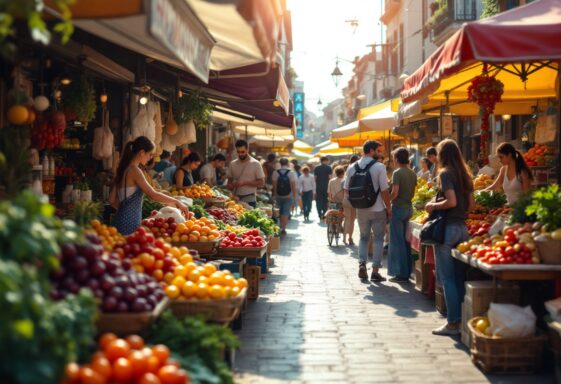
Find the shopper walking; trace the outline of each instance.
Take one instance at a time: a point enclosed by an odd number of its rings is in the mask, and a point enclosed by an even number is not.
[[[469,237],[465,222],[468,213],[475,205],[473,194],[474,189],[470,171],[462,156],[459,148],[454,140],[447,139],[438,144],[438,183],[444,196],[443,200],[436,202],[429,202],[426,206],[426,210],[430,215],[435,211],[446,211],[445,216],[446,223],[443,243],[436,245],[436,271],[438,280],[442,282],[447,309],[447,323],[434,330],[432,334],[441,335],[456,335],[460,333],[461,315],[461,305],[464,295],[465,268],[463,263],[452,257],[452,249]]]
[[[180,166],[176,171],[174,176],[175,184],[177,188],[182,188],[190,186],[195,184],[195,179],[193,173],[200,165],[202,160],[200,156],[197,152],[192,152],[183,159]]]
[[[267,157],[267,161],[263,164],[263,168],[266,179],[266,185],[271,186],[272,186],[272,177],[275,172],[275,170],[279,169],[279,165],[277,161],[276,155],[274,153],[270,153]]]
[[[211,161],[206,164],[202,167],[200,172],[202,180],[206,183],[211,186],[217,185],[217,174],[223,170],[225,166],[226,161],[226,157],[222,154],[218,153],[213,157]]]
[[[292,207],[297,200],[298,196],[297,179],[296,175],[289,167],[289,162],[287,158],[281,158],[280,161],[281,168],[275,171],[272,176],[273,196],[279,209],[280,219],[281,235],[286,235],[286,227],[288,222]]]
[[[144,136],[139,136],[133,141],[128,142],[125,146],[117,170],[113,186],[109,198],[111,205],[118,210],[113,219],[112,223],[122,235],[128,235],[132,233],[140,226],[142,218],[142,207],[144,194],[153,200],[169,206],[173,206],[179,209],[188,217],[188,208],[183,203],[176,199],[154,190],[147,181],[140,167],[146,165],[153,156],[155,145],[152,141]]]
[[[393,152],[394,162],[397,168],[392,175],[391,189],[392,214],[390,222],[389,231],[388,264],[388,275],[392,276],[390,282],[408,282],[412,272],[413,264],[410,245],[406,239],[406,233],[408,222],[412,215],[412,199],[414,195],[417,182],[417,178],[414,172],[409,168],[409,151],[405,148],[398,148]]]
[[[238,199],[247,203],[254,208],[256,207],[256,196],[257,188],[263,187],[265,180],[265,176],[261,165],[258,160],[249,155],[249,149],[247,141],[243,140],[238,140],[235,144],[238,159],[231,162],[227,172],[228,180],[228,187]]]
[[[315,200],[316,190],[315,177],[310,174],[310,170],[308,166],[302,166],[302,175],[298,179],[298,188],[302,201],[302,208],[305,222],[310,221],[309,217],[312,207],[312,202],[314,198]]]
[[[328,187],[328,198],[330,209],[341,209],[342,207],[344,196],[344,189],[343,187],[345,171],[343,166],[337,166],[334,170],[336,177],[332,178],[329,182]]]
[[[507,202],[509,205],[517,201],[520,194],[530,189],[533,176],[521,153],[508,143],[502,143],[497,148],[496,153],[502,166],[497,177],[491,186],[486,189],[490,191],[502,189],[507,197]]]
[[[346,176],[344,188],[353,207],[357,208],[357,216],[360,233],[359,252],[359,278],[364,279],[368,278],[366,262],[368,251],[368,244],[371,233],[374,233],[373,248],[373,258],[371,280],[377,282],[386,280],[378,271],[382,266],[382,257],[384,245],[385,228],[388,221],[391,217],[391,208],[388,182],[384,165],[377,160],[384,155],[384,146],[378,141],[366,141],[363,147],[364,155],[360,160],[348,168]]]
[[[319,218],[323,220],[328,209],[328,184],[332,174],[332,169],[329,165],[329,159],[326,157],[322,157],[320,160],[321,164],[314,169],[314,173],[316,185],[316,206]]]

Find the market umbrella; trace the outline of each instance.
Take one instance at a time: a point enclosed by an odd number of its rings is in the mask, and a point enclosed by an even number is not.
[[[559,63],[555,61],[561,58],[561,0],[537,0],[531,3],[486,19],[464,24],[456,33],[433,53],[420,68],[405,80],[401,94],[402,100],[406,103],[425,98],[424,102],[439,104],[465,101],[470,80],[481,74],[485,62],[489,65],[488,72],[504,83],[504,93],[502,97],[505,102],[523,100],[555,97],[559,82],[557,75]]]
[[[268,148],[280,147],[284,148],[293,142],[294,142],[294,136],[290,135],[284,136],[274,136],[258,135],[254,135],[249,141],[249,143],[255,145],[259,147]]]
[[[355,152],[352,148],[348,148],[340,147],[338,143],[329,143],[331,144],[325,146],[321,148],[320,152],[317,154],[318,156],[337,155],[341,156],[346,155],[351,155],[355,153]]]

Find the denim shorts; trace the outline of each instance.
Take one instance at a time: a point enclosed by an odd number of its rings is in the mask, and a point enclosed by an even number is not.
[[[279,211],[280,215],[284,215],[286,216],[290,215],[292,204],[293,206],[293,201],[292,197],[288,197],[288,198],[285,197],[281,198],[277,197],[276,201],[278,208],[279,206]]]

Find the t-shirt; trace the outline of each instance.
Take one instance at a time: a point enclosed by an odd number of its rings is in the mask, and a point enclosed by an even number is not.
[[[322,193],[327,193],[328,185],[332,171],[331,167],[325,164],[321,164],[314,169],[314,176],[316,176],[316,191],[319,193],[324,192]]]
[[[453,171],[447,169],[440,173],[439,178],[442,192],[446,192],[448,190],[453,189],[456,195],[456,199],[457,203],[456,207],[447,210],[446,218],[447,222],[459,222],[463,223],[467,219],[468,213],[467,214],[468,202],[468,196],[465,191],[461,191],[455,174]]]
[[[201,181],[210,180],[210,185],[216,185],[216,171],[212,164],[213,163],[207,163],[202,167],[200,172],[201,180]]]
[[[161,177],[162,182],[166,182],[171,185],[171,184],[175,184],[174,176],[177,169],[176,165],[171,165],[171,166],[165,169],[162,173],[162,179]]]
[[[382,162],[377,162],[370,167],[369,171],[372,178],[374,190],[376,191],[380,190],[375,204],[368,208],[363,208],[359,210],[365,210],[379,212],[386,209],[382,196],[382,192],[388,190],[389,186],[385,167]],[[348,167],[343,188],[348,191],[351,177],[356,173],[354,163]],[[364,169],[373,159],[364,155],[358,162],[359,168]]]
[[[290,170],[291,169],[286,166],[282,166],[279,170],[275,170],[271,176],[272,182],[277,182],[280,176],[279,171],[284,175],[284,174],[288,169],[288,173],[287,175],[290,181],[291,185],[291,191],[290,195],[285,197],[292,197],[296,194],[298,189],[297,182],[297,177],[294,171]],[[283,196],[278,196],[281,197]]]
[[[155,164],[155,165],[153,168],[153,170],[157,173],[159,173],[163,171],[167,168],[173,165],[172,164],[170,161],[166,160],[162,160]]]
[[[392,185],[399,185],[399,189],[398,194],[396,198],[392,203],[392,205],[400,207],[407,207],[411,206],[411,202],[415,192],[415,187],[417,183],[417,178],[414,172],[409,168],[399,168],[393,172],[392,179]]]
[[[238,159],[232,161],[227,171],[228,179],[234,182],[251,182],[266,178],[265,177],[261,164],[254,158],[250,156],[247,161],[242,162]],[[233,191],[235,195],[244,198],[241,200],[248,202],[254,202],[257,188],[252,186],[243,186]]]
[[[334,203],[341,203],[343,202],[344,194],[343,189],[344,179],[342,178],[337,178],[337,177],[330,180],[328,186],[328,193],[331,197],[331,201]]]

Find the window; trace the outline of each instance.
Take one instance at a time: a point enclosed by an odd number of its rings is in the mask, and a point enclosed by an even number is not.
[[[513,8],[517,7],[520,5],[520,1],[518,0],[506,0],[505,5],[505,10],[509,10]]]

